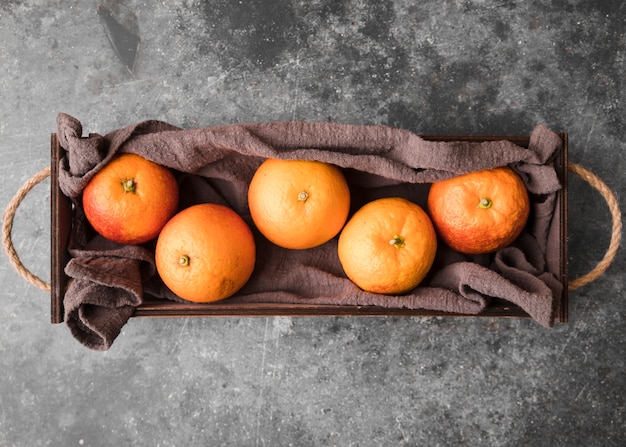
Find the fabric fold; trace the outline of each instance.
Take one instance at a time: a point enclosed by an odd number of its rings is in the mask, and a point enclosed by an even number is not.
[[[143,300],[143,292],[141,275],[136,260],[120,258],[94,257],[72,258],[65,269],[67,275],[72,279],[65,294],[64,304],[65,310],[65,320],[73,335],[87,347],[97,350],[108,350],[135,309]]]
[[[101,135],[95,133],[83,138],[81,122],[68,115],[60,113],[57,118],[59,141],[68,154],[60,160],[59,185],[75,204],[74,229],[88,229],[80,204],[82,191],[91,178],[117,153],[134,153],[173,169],[181,187],[181,208],[203,202],[217,202],[230,206],[245,219],[254,231],[257,244],[257,266],[251,279],[236,296],[229,298],[232,302],[291,303],[400,307],[479,315],[493,299],[505,299],[519,306],[542,325],[551,327],[560,290],[554,259],[547,260],[547,248],[553,249],[558,221],[555,217],[557,194],[561,186],[550,160],[561,147],[561,137],[541,124],[533,130],[528,149],[507,141],[430,141],[408,131],[380,125],[367,126],[319,122],[280,122],[233,124],[194,129],[182,129],[160,121],[144,121]],[[490,255],[466,256],[441,246],[433,270],[420,286],[402,296],[385,296],[363,292],[346,278],[336,255],[336,239],[310,250],[286,250],[269,243],[254,228],[247,205],[247,187],[257,167],[268,157],[288,159],[310,159],[335,164],[344,170],[353,194],[353,209],[377,197],[401,196],[424,206],[430,183],[468,172],[508,165],[518,172],[532,195],[531,219],[520,237],[512,247]],[[76,338],[93,349],[108,349],[146,293],[156,298],[178,300],[161,282],[151,259],[153,246],[119,246],[102,239],[81,234],[73,237],[66,274],[74,279],[65,296],[66,320]]]
[[[96,235],[84,249],[70,249],[71,259],[65,267],[65,273],[72,279],[66,292],[64,302],[65,320],[73,335],[86,346],[95,350],[108,350],[135,310],[143,301],[143,279],[153,277],[156,271],[153,254],[149,249],[138,246],[122,246]]]

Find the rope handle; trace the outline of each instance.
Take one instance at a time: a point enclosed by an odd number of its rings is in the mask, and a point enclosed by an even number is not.
[[[579,277],[568,282],[568,290],[572,291],[592,282],[601,276],[608,268],[615,258],[621,242],[622,223],[621,214],[618,201],[613,191],[598,177],[588,170],[577,164],[569,162],[568,165],[568,170],[579,176],[587,182],[603,196],[609,208],[612,218],[612,228],[609,246],[602,260],[589,272]]]
[[[32,188],[50,176],[51,170],[50,166],[47,166],[28,180],[17,192],[7,206],[3,217],[2,240],[5,250],[11,263],[19,274],[31,284],[46,292],[50,292],[52,286],[34,274],[23,265],[14,247],[11,237],[13,222],[17,209],[23,200]]]
[[[621,242],[622,221],[618,201],[612,190],[598,177],[588,170],[577,164],[569,162],[568,170],[579,176],[600,193],[606,201],[612,216],[612,230],[610,244],[602,260],[589,272],[568,282],[568,290],[573,291],[596,280],[607,270],[615,258]],[[23,265],[14,247],[11,236],[15,214],[20,204],[33,187],[40,183],[50,176],[51,170],[49,165],[28,180],[17,192],[7,206],[3,218],[3,234],[2,241],[10,261],[18,273],[31,284],[46,292],[51,291],[51,285],[34,274]]]

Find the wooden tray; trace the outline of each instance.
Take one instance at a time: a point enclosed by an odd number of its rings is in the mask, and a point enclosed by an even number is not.
[[[134,317],[165,317],[274,316],[420,316],[431,317],[435,316],[458,317],[508,317],[523,318],[529,316],[522,309],[506,301],[495,300],[480,315],[465,315],[426,310],[369,306],[286,304],[241,304],[231,303],[227,300],[209,304],[179,303],[144,295],[144,303],[137,308]],[[59,189],[58,175],[59,161],[65,151],[58,142],[57,136],[54,132],[51,137],[51,323],[62,323],[64,318],[63,299],[68,279],[63,270],[69,259],[67,246],[72,227],[72,202]],[[556,316],[556,322],[566,322],[568,318],[568,261],[567,244],[568,239],[567,218],[567,171],[568,137],[566,133],[560,133],[564,145],[552,162],[563,187],[559,192],[560,236],[560,270],[559,279],[563,285],[563,291],[559,300],[559,312]],[[528,147],[529,137],[519,136],[466,136],[456,135],[436,136],[426,135],[421,138],[437,141],[483,141],[508,140],[522,147]]]

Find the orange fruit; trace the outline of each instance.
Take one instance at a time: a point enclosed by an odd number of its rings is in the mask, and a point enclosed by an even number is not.
[[[201,303],[222,300],[236,293],[248,280],[253,272],[256,258],[256,248],[252,232],[244,220],[233,210],[223,205],[206,203],[191,206],[176,214],[165,226],[158,237],[155,252],[156,268],[165,285],[178,296],[188,301]]]
[[[337,166],[317,161],[268,159],[259,166],[249,185],[248,202],[252,220],[261,233],[269,240],[279,246],[290,249],[306,249],[321,245],[337,235],[347,220],[350,206],[350,190],[342,172]]]
[[[425,277],[433,264],[437,248],[437,239],[433,225],[425,211],[416,204],[400,197],[389,197],[375,200],[366,204],[353,215],[343,229],[338,240],[338,253],[341,264],[348,278],[365,291],[383,294],[402,294],[416,287]]]
[[[428,207],[431,217],[440,236],[447,245],[459,252],[469,254],[477,254],[493,252],[510,244],[519,236],[527,221],[530,209],[530,202],[527,190],[521,178],[509,167],[498,168],[470,173],[433,183],[428,196]]]
[[[122,154],[116,156],[91,178],[83,192],[82,202],[86,218],[97,232],[108,239],[121,244],[140,244],[157,237],[161,229],[176,211],[178,204],[179,192],[177,182],[169,169],[135,154]]]

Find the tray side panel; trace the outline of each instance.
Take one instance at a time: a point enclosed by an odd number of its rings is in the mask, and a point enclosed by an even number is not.
[[[561,298],[559,311],[557,317],[557,321],[563,323],[568,321],[568,315],[569,293],[568,285],[569,279],[568,262],[569,258],[568,249],[568,162],[568,133],[561,133],[561,137],[563,141],[563,148],[556,161],[556,170],[562,185],[560,192],[559,190],[560,207],[559,211],[561,216],[560,227],[561,234],[560,273],[561,275],[560,280],[563,285],[563,289]]]
[[[59,187],[58,178],[58,171],[62,148],[60,146],[56,134],[51,134],[51,190],[50,194],[51,208],[51,322],[55,324],[63,322],[64,315],[63,302],[64,291],[67,284],[67,278],[64,272],[64,267],[69,261],[69,255],[67,250],[71,225],[71,200],[63,194]]]
[[[219,303],[198,304],[190,303],[176,303],[154,298],[148,298],[136,311],[134,317],[240,317],[283,316],[301,316],[305,317],[326,316],[387,316],[410,317],[490,317],[529,318],[528,314],[518,307],[506,304],[491,306],[480,314],[473,315],[467,314],[457,314],[431,310],[398,308],[391,308],[379,306],[322,305],[258,303],[229,303],[227,299]]]

